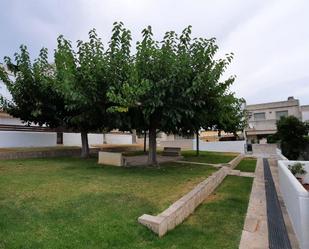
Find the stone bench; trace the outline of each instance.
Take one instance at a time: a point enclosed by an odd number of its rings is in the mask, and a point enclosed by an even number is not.
[[[164,149],[162,155],[165,156],[180,156],[181,154],[181,148],[179,147],[164,147]]]
[[[125,161],[121,153],[110,152],[100,151],[98,157],[98,163],[101,164],[117,166],[125,166]]]

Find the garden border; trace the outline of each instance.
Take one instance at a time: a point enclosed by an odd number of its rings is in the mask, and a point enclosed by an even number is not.
[[[176,226],[182,223],[188,216],[194,212],[195,208],[201,204],[220,184],[229,173],[236,167],[239,162],[243,159],[244,155],[240,154],[235,158],[228,163],[224,165],[217,171],[200,183],[192,190],[175,202],[168,208],[161,213],[156,216],[144,214],[138,218],[138,222],[147,227],[157,234],[161,237],[166,234],[169,230],[173,230]]]

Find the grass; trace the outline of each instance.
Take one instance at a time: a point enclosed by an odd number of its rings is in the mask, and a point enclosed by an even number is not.
[[[253,158],[246,158],[244,159],[239,163],[235,169],[238,170],[245,172],[255,172],[256,164],[257,160]]]
[[[238,248],[239,241],[250,192],[251,179],[245,178],[228,177],[221,186],[213,197],[198,209],[196,213],[183,223],[164,237],[160,239],[148,229],[137,223],[137,218],[144,213],[151,214],[156,214],[162,211],[179,198],[216,170],[210,166],[171,163],[162,165],[160,169],[152,168],[132,168],[128,169],[108,166],[98,166],[95,159],[82,160],[77,158],[57,158],[55,159],[35,159],[0,161],[0,248],[107,248],[118,249],[122,248],[139,249],[162,248]]]
[[[206,163],[216,164],[223,163],[227,163],[236,157],[239,154],[233,153],[213,152],[203,151],[199,151],[200,154],[197,158],[196,153],[196,151],[182,151],[182,155],[184,156],[184,160],[188,161]]]
[[[248,204],[253,180],[250,178],[234,176],[228,176],[213,194],[196,210],[194,214],[189,217],[186,222],[171,232],[171,236],[178,236],[183,244],[181,248],[192,248],[215,249],[223,248],[228,249],[239,248],[240,239]],[[181,234],[186,235],[181,238]]]

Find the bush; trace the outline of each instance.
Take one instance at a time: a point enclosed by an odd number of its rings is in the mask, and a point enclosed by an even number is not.
[[[288,168],[294,176],[298,175],[302,175],[307,173],[303,166],[304,165],[300,163],[296,163],[293,165],[289,165]]]
[[[285,156],[291,160],[297,160],[301,154],[304,150],[306,143],[306,138],[304,137],[308,135],[308,126],[303,122],[293,116],[283,117],[277,122],[277,132],[275,136],[280,140],[282,152]]]
[[[278,134],[274,134],[272,135],[268,135],[267,138],[267,143],[272,144],[277,143],[279,140],[278,136],[276,135]]]

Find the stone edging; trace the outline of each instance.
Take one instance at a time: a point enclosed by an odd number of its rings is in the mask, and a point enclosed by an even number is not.
[[[138,218],[138,222],[144,225],[160,236],[160,237],[167,233],[168,231],[173,229],[179,224],[183,222],[188,216],[194,212],[195,208],[201,204],[213,191],[223,180],[226,176],[230,170],[228,167],[222,167],[221,169],[214,173],[205,180],[197,185],[195,188],[174,203],[167,209],[158,215],[156,216],[145,214]]]
[[[244,154],[239,154],[238,156],[233,159],[228,163],[227,164],[223,164],[224,166],[228,166],[232,169],[234,169],[240,162],[244,157]]]
[[[198,184],[195,188],[181,198],[175,202],[168,208],[164,211],[156,216],[145,214],[138,218],[138,222],[147,227],[157,234],[161,237],[167,233],[168,231],[173,229],[179,224],[183,222],[188,216],[194,212],[195,208],[201,204],[220,184],[224,179],[239,163],[244,157],[244,154],[240,154],[228,163],[226,164],[222,164],[220,169],[214,173],[202,182]],[[183,161],[189,163],[191,162]]]
[[[81,149],[77,148],[78,149],[62,149],[52,150],[32,151],[25,151],[5,152],[0,152],[0,160],[15,159],[38,158],[44,158],[59,157],[63,157],[70,156],[68,157],[74,156],[78,157],[81,153]],[[97,153],[100,150],[96,148],[91,148],[90,151],[91,154]]]

